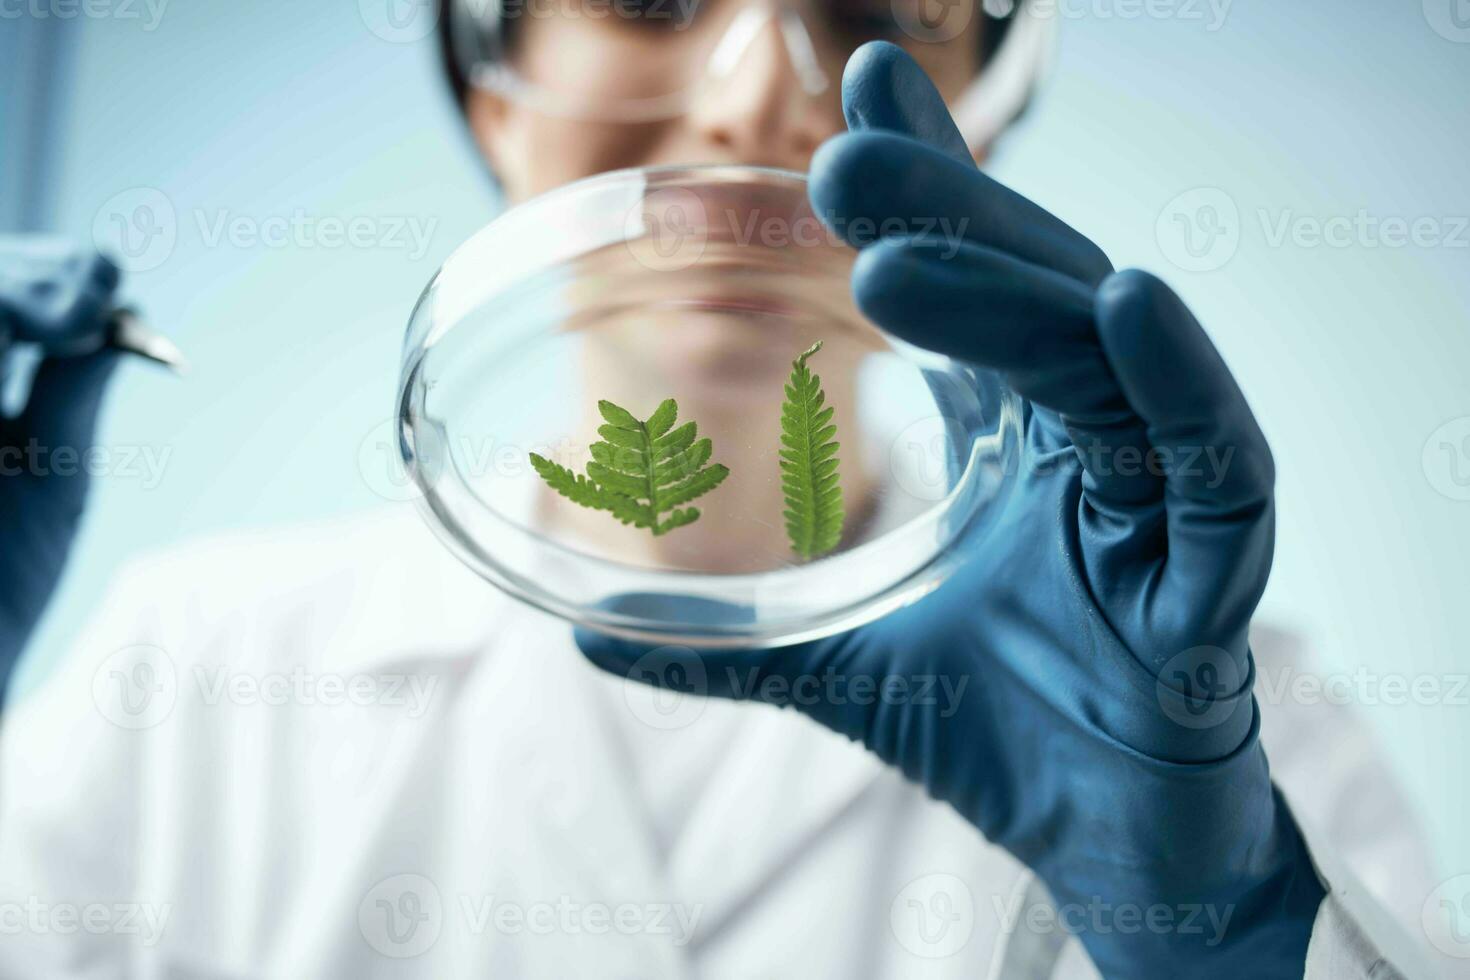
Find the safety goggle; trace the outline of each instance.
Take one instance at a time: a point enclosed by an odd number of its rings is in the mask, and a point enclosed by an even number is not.
[[[612,123],[650,123],[684,115],[708,88],[736,73],[749,57],[784,57],[794,84],[810,99],[831,98],[850,52],[869,40],[885,39],[903,47],[933,76],[966,64],[965,91],[952,107],[963,134],[975,147],[990,141],[1021,111],[1050,61],[1055,19],[1035,15],[1030,4],[1011,0],[859,0],[453,0],[450,12],[455,56],[470,85],[554,117]],[[978,43],[983,30],[1005,26],[1004,40],[990,57],[982,59]]]

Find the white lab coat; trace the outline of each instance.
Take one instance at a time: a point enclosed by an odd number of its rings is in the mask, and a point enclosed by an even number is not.
[[[506,978],[1006,978],[1095,976],[1077,942],[1023,910],[1046,897],[1026,871],[957,816],[855,745],[796,714],[759,705],[673,698],[602,674],[583,661],[564,624],[508,600],[458,565],[406,507],[315,527],[223,537],[130,566],[73,656],[44,688],[10,709],[0,743],[0,976],[7,978],[481,977]],[[1379,952],[1408,937],[1375,918],[1414,922],[1433,881],[1413,821],[1363,733],[1335,710],[1265,707],[1264,732],[1274,772],[1302,818],[1320,828],[1309,839],[1333,893],[1315,925],[1308,977],[1386,977]],[[1385,916],[1355,908],[1356,888],[1324,858],[1351,864]],[[1409,976],[1412,952],[1388,953]]]

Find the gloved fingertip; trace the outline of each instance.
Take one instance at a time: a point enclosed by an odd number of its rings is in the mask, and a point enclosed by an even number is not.
[[[913,290],[920,287],[931,278],[930,262],[939,247],[918,239],[884,238],[861,252],[855,261],[851,276],[851,285],[854,298],[861,312],[886,328],[891,324],[901,330],[904,311],[912,307]]]
[[[858,48],[850,58],[844,72],[842,91],[844,115],[851,130],[879,129],[895,131],[918,139],[962,161],[973,162],[972,156],[942,97],[930,79],[908,53],[898,46],[886,41],[872,41]]]
[[[861,164],[861,142],[847,136],[840,136],[823,143],[815,152],[809,165],[808,196],[814,212],[831,220],[847,217],[853,198],[852,181]],[[863,244],[849,241],[855,248]]]
[[[1134,380],[1176,381],[1186,393],[1198,388],[1202,373],[1229,375],[1227,370],[1180,297],[1158,277],[1139,269],[1127,269],[1112,273],[1099,284],[1094,303],[1100,341],[1115,371],[1119,373],[1127,388]],[[1178,367],[1189,363],[1190,371],[1182,375]]]
[[[860,249],[874,243],[883,213],[881,201],[875,199],[874,190],[899,186],[905,171],[912,167],[913,151],[920,149],[911,139],[899,139],[889,134],[855,132],[839,135],[823,143],[814,154],[809,169],[808,196],[814,212],[830,223],[849,245]]]

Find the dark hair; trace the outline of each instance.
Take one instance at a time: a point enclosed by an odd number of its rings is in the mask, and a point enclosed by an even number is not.
[[[454,4],[464,0],[437,0],[437,36],[440,58],[450,90],[457,104],[463,109],[467,103],[468,81],[456,52],[456,42],[454,37],[455,19],[452,8]],[[1004,38],[1013,20],[1013,15],[998,18],[985,11],[982,4],[983,25],[980,33],[981,65],[989,64]]]
[[[437,0],[437,24],[436,31],[441,63],[451,92],[457,104],[463,109],[467,101],[468,82],[456,53],[453,32],[452,4],[457,0]]]

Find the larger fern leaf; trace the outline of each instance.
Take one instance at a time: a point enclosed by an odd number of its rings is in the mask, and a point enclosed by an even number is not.
[[[834,549],[840,541],[845,513],[839,478],[837,454],[840,444],[834,440],[837,428],[832,422],[834,408],[824,407],[825,397],[818,377],[807,366],[807,360],[822,348],[819,340],[796,359],[785,392],[786,398],[782,406],[780,468],[786,508],[784,514],[788,536],[793,550],[804,559],[814,558]]]
[[[677,403],[667,398],[645,422],[636,418],[631,412],[607,400],[599,401],[599,410],[606,424],[597,429],[602,440],[589,446],[592,457],[584,476],[531,452],[532,467],[553,490],[583,507],[608,511],[623,523],[651,530],[655,537],[698,520],[699,508],[681,506],[711,491],[727,477],[730,470],[722,464],[706,465],[712,453],[711,439],[697,439],[697,425],[690,420],[676,429]]]

